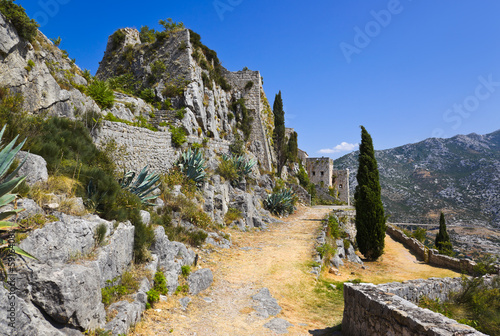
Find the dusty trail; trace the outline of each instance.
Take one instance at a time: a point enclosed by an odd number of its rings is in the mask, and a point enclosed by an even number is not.
[[[182,310],[178,302],[180,297],[174,296],[167,301],[157,304],[154,309],[148,310],[132,335],[273,335],[277,334],[262,326],[274,317],[263,319],[257,315],[252,307],[256,304],[250,297],[266,286],[283,310],[276,316],[287,320],[295,326],[288,328],[289,335],[310,335],[311,330],[323,329],[341,321],[342,306],[334,314],[326,314],[327,319],[312,312],[310,306],[314,300],[316,280],[310,272],[310,264],[315,241],[320,225],[320,220],[330,211],[329,207],[306,208],[302,206],[299,211],[282,222],[270,225],[268,231],[243,232],[231,231],[234,247],[228,250],[217,250],[209,254],[200,254],[201,268],[210,268],[214,274],[214,283],[209,289],[193,297],[186,311]],[[387,269],[409,263],[409,273],[401,274],[391,274],[389,281],[400,279],[436,276],[451,276],[455,273],[443,269],[440,275],[436,275],[436,269],[427,265],[418,265],[414,257],[403,247],[389,239],[387,251],[391,254],[382,261],[368,265],[368,270],[362,270],[356,266],[351,266],[341,269],[341,276],[335,276],[324,273],[323,275],[331,280],[342,281],[358,277],[366,281],[387,282],[377,279],[382,274],[387,274]]]

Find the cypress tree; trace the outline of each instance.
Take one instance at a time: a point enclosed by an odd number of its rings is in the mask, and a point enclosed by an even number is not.
[[[273,134],[275,149],[277,157],[277,172],[279,176],[282,169],[286,162],[286,150],[285,127],[285,121],[281,91],[276,95],[275,100],[273,105],[274,123],[274,134]]]
[[[452,250],[452,245],[449,236],[447,232],[445,220],[443,212],[441,212],[440,217],[440,225],[438,234],[436,235],[435,244],[440,253],[445,254],[451,254]]]
[[[287,161],[290,162],[297,162],[298,160],[298,136],[297,132],[293,132],[290,136],[287,147]]]
[[[382,255],[385,243],[386,219],[383,206],[381,199],[381,189],[379,181],[379,174],[371,136],[362,125],[361,137],[362,137],[359,154],[359,166],[356,178],[358,183],[355,191],[356,225],[357,232],[356,237],[357,244],[360,251],[368,260],[376,260]]]

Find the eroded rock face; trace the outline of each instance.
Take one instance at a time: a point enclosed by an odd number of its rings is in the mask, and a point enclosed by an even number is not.
[[[106,225],[108,234],[112,231],[113,227],[111,223],[96,216],[90,216],[83,218],[61,214],[61,220],[56,222],[46,224],[43,228],[34,230],[29,236],[20,243],[20,247],[43,262],[66,262],[71,258],[84,256],[91,252],[95,245],[95,232],[98,225],[102,224]]]
[[[46,265],[37,265],[33,266],[33,272],[30,279],[32,302],[39,307],[53,319],[58,323],[65,324],[75,327],[84,329],[94,329],[102,325],[105,320],[105,313],[100,291],[99,270],[98,265],[94,262],[84,264],[57,265],[50,267]]]
[[[20,151],[16,156],[20,163],[26,158],[26,160],[19,170],[18,176],[26,176],[25,180],[28,185],[32,185],[38,182],[46,182],[48,179],[47,162],[41,156],[23,151]]]

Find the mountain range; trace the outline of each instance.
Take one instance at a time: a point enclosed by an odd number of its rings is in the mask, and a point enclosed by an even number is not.
[[[421,223],[438,223],[440,211],[444,212],[448,222],[500,228],[500,130],[489,134],[480,135],[474,133],[467,135],[458,135],[449,139],[432,138],[416,143],[385,150],[379,150],[374,153],[378,163],[382,193],[382,199],[389,217],[388,222]],[[350,187],[353,196],[357,183],[356,179],[359,152],[353,152],[334,161],[336,169],[350,169]]]

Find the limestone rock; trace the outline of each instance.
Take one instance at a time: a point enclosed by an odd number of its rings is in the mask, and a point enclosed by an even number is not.
[[[30,233],[27,238],[20,243],[21,248],[36,257],[43,262],[66,262],[72,257],[79,256],[83,256],[91,252],[95,245],[95,241],[94,237],[97,226],[104,223],[108,228],[109,233],[113,226],[110,222],[101,219],[97,216],[88,216],[84,218],[77,217],[61,214],[61,220],[56,222],[46,224],[43,228],[37,229]]]
[[[275,318],[265,324],[263,326],[273,331],[278,334],[284,334],[288,333],[287,327],[288,328],[294,325],[285,320],[281,318]]]
[[[11,309],[10,303],[14,301],[10,301],[8,298],[10,294],[4,286],[0,286],[0,310],[3,312],[0,315],[0,336],[8,336],[16,334],[11,332],[11,327],[9,327],[9,323],[15,322],[14,326],[17,333],[17,335],[24,335],[43,336],[47,335],[60,336],[65,336],[65,334],[57,329],[48,322],[45,319],[38,309],[29,302],[20,297],[16,296],[15,299],[15,319],[11,320],[8,319],[9,309]],[[0,21],[2,16],[0,14]]]
[[[179,302],[183,310],[186,310],[188,305],[191,301],[191,298],[187,297],[186,297],[179,299]]]
[[[94,262],[84,265],[75,264],[55,266],[51,267],[47,265],[34,265],[32,274],[30,279],[32,302],[39,307],[53,319],[58,323],[67,324],[77,328],[90,329],[94,329],[102,325],[105,320],[105,313],[101,298],[99,275],[99,271],[97,263]]]
[[[112,304],[108,307],[108,311],[116,313],[116,316],[104,326],[104,329],[111,331],[113,335],[128,334],[130,326],[137,324],[141,318],[141,314],[145,307],[144,303],[142,303],[138,300],[131,303],[127,301],[122,301],[116,302]]]
[[[105,287],[107,280],[111,280],[116,277],[121,275],[129,267],[133,257],[134,232],[135,228],[130,222],[125,223],[120,223],[109,239],[109,243],[104,246],[99,253],[97,260],[100,269],[101,287]]]
[[[5,55],[9,54],[16,45],[20,43],[20,39],[15,29],[0,12],[0,54],[5,54]]]
[[[354,249],[352,245],[351,244],[347,250],[346,256],[347,260],[360,264],[364,264],[358,255],[357,256]]]
[[[201,269],[197,271],[190,274],[187,280],[189,285],[189,292],[191,295],[195,295],[208,288],[209,288],[213,281],[213,275],[211,269]]]
[[[26,160],[18,172],[18,176],[26,176],[25,180],[28,185],[32,185],[37,182],[46,182],[48,179],[47,162],[41,156],[23,151],[20,151],[16,156],[20,163],[26,158]]]
[[[148,211],[140,210],[140,214],[142,222],[145,225],[150,225],[151,215]]]
[[[258,302],[253,308],[257,311],[257,315],[265,319],[270,316],[274,316],[280,313],[282,309],[278,304],[277,300],[271,296],[270,292],[268,288],[262,288],[258,293],[252,296],[253,301],[254,300]]]

